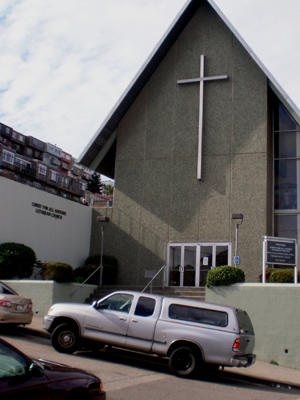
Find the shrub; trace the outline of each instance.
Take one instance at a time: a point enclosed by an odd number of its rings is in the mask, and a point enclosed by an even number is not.
[[[208,273],[207,278],[207,282],[206,287],[210,288],[213,286],[228,286],[232,284],[237,283],[244,282],[245,280],[245,276],[244,271],[236,267],[232,266],[221,266],[211,269]]]
[[[59,283],[74,282],[74,272],[73,268],[69,264],[54,262],[50,263],[49,263],[44,267],[43,274],[44,278],[47,280],[53,280]]]
[[[270,277],[274,270],[273,268],[267,268],[266,270],[265,281],[268,282],[269,282]],[[259,282],[262,282],[262,272],[259,276]]]
[[[113,256],[103,254],[103,264],[102,283],[105,285],[110,285],[115,284],[116,280],[118,267],[118,263],[117,259]],[[91,268],[93,266],[96,268],[98,268],[100,264],[100,255],[98,254],[96,255],[90,256],[86,259],[85,263],[85,267]],[[87,283],[93,283],[98,285],[100,281],[100,269],[93,276]],[[75,274],[79,274],[82,270],[77,273]],[[89,274],[84,278],[86,279]],[[91,274],[93,271],[91,269]]]
[[[33,267],[36,260],[36,256],[34,251],[29,247],[23,244],[12,243],[4,243],[0,245],[0,278],[2,279],[27,278],[31,276],[33,272]]]
[[[95,273],[87,280],[87,279],[91,274],[97,270],[97,266],[93,265],[85,265],[80,267],[79,267],[74,270],[75,281],[79,283],[93,284],[99,285],[100,279],[100,275],[99,270]]]
[[[271,283],[294,283],[294,269],[280,269],[274,268],[270,276],[269,281]],[[298,280],[299,282],[300,273],[298,270]]]

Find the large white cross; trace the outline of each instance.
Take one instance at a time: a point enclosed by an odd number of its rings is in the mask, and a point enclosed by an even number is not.
[[[193,83],[198,82],[200,83],[199,106],[199,122],[198,145],[198,152],[197,173],[197,179],[201,180],[202,174],[202,147],[203,125],[203,101],[204,85],[204,81],[218,80],[227,79],[228,77],[227,75],[204,77],[204,55],[200,55],[200,76],[199,78],[179,80],[177,82],[178,84]]]

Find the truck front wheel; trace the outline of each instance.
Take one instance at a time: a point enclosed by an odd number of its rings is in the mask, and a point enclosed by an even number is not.
[[[54,348],[57,352],[72,354],[78,348],[79,344],[79,339],[78,335],[76,331],[71,325],[67,324],[63,324],[56,327],[52,334],[51,341]]]
[[[188,347],[179,347],[172,352],[169,358],[169,367],[173,374],[180,377],[184,377],[191,376],[196,370],[197,366],[197,362],[195,353],[192,348],[187,346]]]

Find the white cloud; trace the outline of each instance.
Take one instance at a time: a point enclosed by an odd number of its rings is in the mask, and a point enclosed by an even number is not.
[[[186,0],[31,0],[0,0],[0,121],[23,133],[57,145],[75,156],[79,155],[151,52],[183,5]],[[214,0],[227,16],[297,104],[300,105],[300,92],[297,80],[299,54],[297,41],[300,31],[297,18],[300,13],[300,1],[294,0]]]

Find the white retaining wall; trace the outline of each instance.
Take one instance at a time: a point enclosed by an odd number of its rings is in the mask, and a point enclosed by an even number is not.
[[[46,315],[51,305],[58,302],[77,303],[83,303],[97,287],[97,285],[82,285],[75,283],[69,283],[63,284],[52,281],[40,280],[42,281],[34,280],[2,280],[6,283],[21,295],[32,299],[34,315],[41,317]]]
[[[297,369],[300,369],[300,302],[300,284],[273,284],[269,283],[265,284],[247,284],[237,284],[230,286],[214,287],[211,289],[206,289],[206,302],[232,306],[246,310],[250,317],[254,326],[256,346],[255,344],[255,351],[258,360],[268,362],[275,361],[281,366]]]
[[[89,255],[91,230],[92,212],[92,208],[71,201],[13,181],[0,176],[0,218],[1,222],[0,239],[0,243],[8,242],[12,242],[24,244],[32,248],[35,252],[38,260],[45,262],[62,262],[70,264],[74,268],[83,265],[85,260]]]

